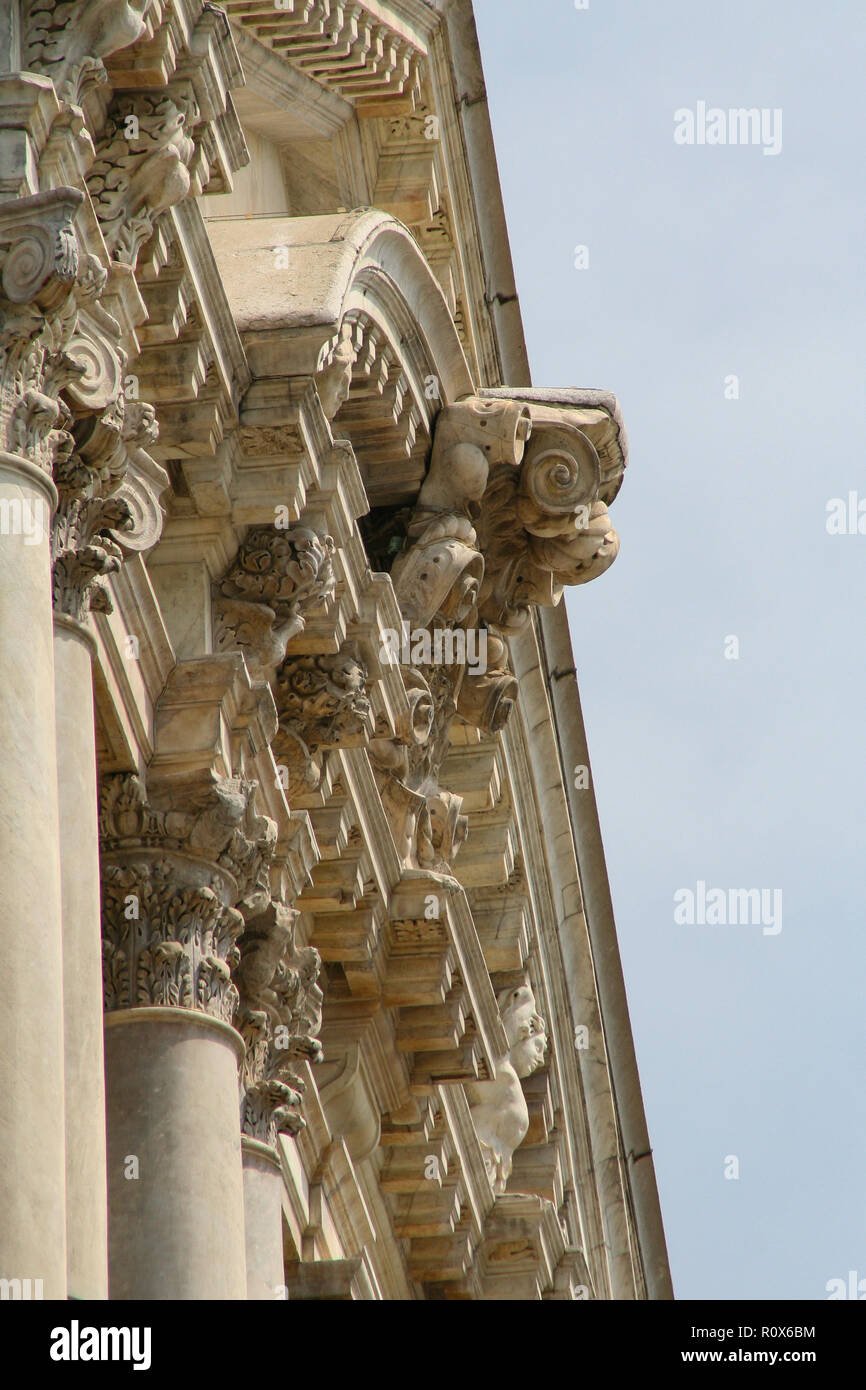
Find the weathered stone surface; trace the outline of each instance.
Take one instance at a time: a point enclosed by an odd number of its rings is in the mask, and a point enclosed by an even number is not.
[[[628,460],[623,420],[609,393],[498,385],[527,371],[473,38],[455,7],[396,0],[367,3],[170,0],[12,0],[13,21],[0,35],[0,593],[0,688],[2,856],[0,923],[11,945],[2,980],[3,1086],[17,1130],[0,1154],[0,1268],[46,1275],[46,1294],[105,1297],[126,1299],[552,1299],[665,1296],[669,1284],[652,1182],[632,1187],[623,1134],[643,1131],[635,1076],[615,1085],[605,1036],[629,1037],[624,1013],[603,1019],[598,981],[616,952],[590,943],[565,750],[583,733],[575,695],[549,692],[550,662],[539,614],[611,565],[620,545],[609,514]],[[42,1013],[40,1048],[20,1042],[36,996]],[[26,884],[42,882],[35,920]],[[105,1075],[108,1133],[99,1127]],[[558,676],[574,662],[557,648]]]

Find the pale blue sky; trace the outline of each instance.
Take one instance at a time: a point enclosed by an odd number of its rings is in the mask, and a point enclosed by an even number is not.
[[[630,438],[630,469],[612,512],[623,546],[611,571],[567,597],[631,1013],[676,1291],[679,1298],[825,1298],[828,1279],[866,1272],[866,1127],[863,981],[866,931],[866,621],[866,535],[827,535],[826,504],[856,489],[864,501],[864,71],[866,67],[866,14],[859,0],[738,0],[592,0],[586,12],[566,0],[476,0],[475,6],[515,266],[535,385],[607,387],[620,397]],[[672,895],[702,879],[711,887],[782,889],[783,931],[766,937],[758,926],[676,926]],[[751,146],[683,146],[673,143],[675,110],[709,106],[782,108],[782,152],[774,158]],[[590,269],[572,268],[577,244],[589,246]],[[739,637],[740,660],[724,659],[726,636]],[[740,400],[725,400],[727,375],[739,376]],[[739,1181],[723,1177],[728,1154],[739,1157]]]

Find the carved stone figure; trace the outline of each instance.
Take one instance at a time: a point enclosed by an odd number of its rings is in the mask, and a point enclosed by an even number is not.
[[[512,1168],[513,1154],[526,1136],[529,1125],[528,1109],[519,1078],[528,1077],[543,1064],[547,1041],[545,1020],[539,1015],[533,993],[528,984],[502,992],[497,999],[509,1047],[508,1055],[497,1060],[495,1077],[488,1081],[467,1084],[466,1089],[476,1130],[494,1192],[504,1193]]]

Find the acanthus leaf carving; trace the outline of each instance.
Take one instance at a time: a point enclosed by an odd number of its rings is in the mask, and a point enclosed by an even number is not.
[[[347,641],[336,654],[287,657],[277,672],[274,687],[279,720],[279,730],[272,747],[290,801],[317,788],[322,776],[322,754],[328,750],[361,746],[367,743],[374,730],[370,700],[367,693],[368,672],[355,646]]]
[[[58,0],[25,0],[23,11],[23,62],[26,70],[39,72],[52,79],[59,98],[72,104],[78,104],[87,85],[107,81],[103,59],[135,42],[144,32],[146,14],[153,0]]]
[[[226,576],[214,587],[215,643],[217,651],[242,650],[253,679],[269,680],[285,657],[287,644],[305,628],[305,613],[331,599],[336,588],[332,560],[335,548],[333,539],[299,525],[283,530],[272,527],[252,527]]]
[[[84,197],[77,189],[59,188],[0,205],[0,447],[29,459],[50,475],[55,459],[69,456],[73,446],[70,409],[61,397],[62,389],[84,373],[66,350],[73,322],[69,303],[79,272],[79,250],[73,222]]]
[[[236,1024],[247,1046],[241,1070],[241,1124],[243,1133],[273,1147],[279,1133],[297,1134],[305,1123],[299,1110],[305,1085],[296,1070],[300,1059],[315,1063],[322,1060],[322,1047],[317,1035],[321,1025],[322,992],[317,982],[321,963],[315,948],[297,946],[293,935],[299,913],[278,902],[270,901],[264,911],[246,915],[245,930],[239,941],[240,961],[234,974],[240,995]]]
[[[190,784],[159,784],[151,801],[142,779],[129,773],[103,777],[100,788],[100,826],[103,885],[103,954],[106,1009],[147,1005],[192,1008],[232,1023],[239,996],[230,974],[241,958],[236,943],[245,921],[238,904],[254,907],[269,898],[268,868],[277,838],[275,823],[255,812],[255,784],[241,779],[199,779]]]
[[[98,258],[86,253],[81,259],[79,281],[62,314],[68,322],[65,353],[75,368],[75,377],[66,385],[62,404],[70,419],[70,449],[58,450],[53,470],[59,501],[52,523],[54,609],[80,622],[89,610],[111,612],[111,601],[104,579],[121,568],[124,538],[138,521],[133,506],[140,494],[137,474],[151,469],[163,473],[139,445],[155,440],[157,432],[154,408],[140,401],[126,401],[123,384],[126,355],[120,345],[121,327],[100,303],[108,275]],[[128,478],[130,459],[135,461],[137,476]]]
[[[127,92],[114,96],[87,183],[112,258],[135,268],[141,248],[150,237],[158,216],[188,196],[192,184],[190,169],[196,150],[191,133],[200,117],[191,89],[178,90]],[[135,125],[128,124],[128,117],[133,117]]]
[[[603,393],[524,393],[505,389],[462,400],[439,411],[429,468],[412,513],[391,519],[404,538],[390,571],[410,643],[403,642],[401,661],[407,694],[416,693],[422,680],[434,711],[427,737],[375,741],[370,753],[403,864],[445,872],[465,835],[465,823],[450,794],[439,787],[439,768],[448,749],[450,724],[456,716],[490,736],[503,729],[519,693],[509,662],[506,637],[520,631],[535,604],[556,605],[566,583],[583,583],[605,570],[616,556],[619,540],[610,525],[606,504],[615,494],[625,465],[613,401]],[[587,429],[592,429],[606,455],[603,464]],[[383,535],[389,554],[400,539]],[[483,660],[469,661],[462,654],[483,651]]]

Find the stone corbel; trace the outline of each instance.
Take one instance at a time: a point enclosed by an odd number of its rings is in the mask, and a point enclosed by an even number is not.
[[[615,399],[602,392],[511,391],[502,389],[466,399],[443,409],[437,419],[430,467],[407,529],[406,545],[393,564],[392,578],[406,618],[416,624],[462,621],[474,608],[476,620],[505,635],[519,632],[533,606],[558,604],[564,585],[584,583],[602,573],[614,561],[620,544],[606,511],[620,484],[626,461],[625,437]]]
[[[374,733],[374,722],[368,690],[368,672],[355,645],[347,641],[336,654],[308,655],[287,658],[277,672],[274,689],[279,719],[279,731],[272,747],[289,801],[314,791],[320,784],[323,768],[323,754],[330,750],[364,746]]]
[[[135,42],[144,33],[146,13],[153,0],[59,0],[26,0],[22,8],[23,50],[22,59],[25,69],[41,73],[50,78],[60,99],[74,105],[78,105],[88,84],[105,82],[107,78],[103,59]]]
[[[254,680],[271,680],[286,654],[287,644],[304,629],[306,612],[332,599],[336,585],[332,562],[335,546],[331,536],[322,537],[301,525],[284,530],[271,527],[251,528],[226,576],[214,587],[215,644],[218,651],[242,651]]]
[[[157,217],[189,195],[192,185],[191,167],[196,149],[191,133],[200,116],[188,84],[181,84],[182,90],[166,88],[157,92],[141,91],[117,93],[112,102],[87,184],[112,258],[135,269],[141,247],[151,237]]]
[[[479,615],[492,627],[507,635],[521,630],[533,605],[550,606],[558,604],[564,587],[590,581],[610,567],[619,551],[619,539],[606,510],[618,492],[627,462],[627,444],[618,405],[607,392],[510,390],[485,392],[483,398],[523,406],[530,412],[532,432],[519,468],[494,466],[478,512],[478,544],[485,557],[485,575],[479,598]]]

